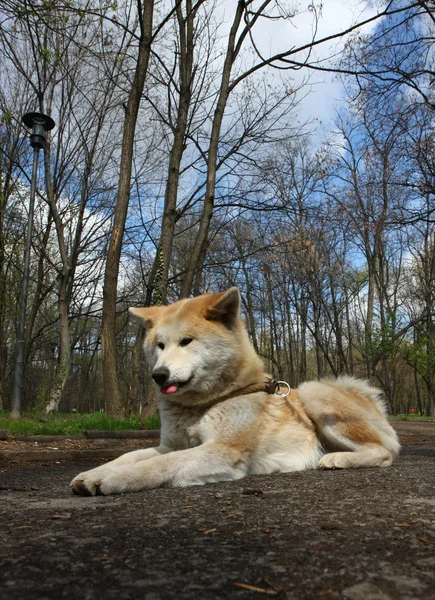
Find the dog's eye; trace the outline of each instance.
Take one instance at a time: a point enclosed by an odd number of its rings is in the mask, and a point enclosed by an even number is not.
[[[180,346],[186,346],[192,342],[192,338],[186,338],[188,337],[184,338],[180,341]]]
[[[162,342],[160,342],[157,344],[158,348],[159,348],[163,350],[165,346],[164,345]]]

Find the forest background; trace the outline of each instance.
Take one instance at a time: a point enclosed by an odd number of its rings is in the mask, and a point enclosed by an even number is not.
[[[292,0],[0,0],[0,409],[9,409],[22,278],[25,229],[27,224],[32,151],[20,116],[29,111],[47,112],[56,122],[41,158],[32,244],[30,289],[25,339],[25,384],[22,408],[86,412],[103,410],[113,416],[156,411],[149,375],[141,350],[144,331],[128,319],[127,307],[165,303],[191,295],[239,286],[248,332],[268,371],[295,386],[307,379],[347,373],[369,379],[384,390],[391,412],[433,415],[435,388],[435,234],[434,75],[435,1],[332,2],[336,10],[351,14],[348,25],[325,33],[325,14],[331,19],[331,6]],[[323,85],[327,80],[339,97],[333,123],[313,119],[310,106],[331,102]]]

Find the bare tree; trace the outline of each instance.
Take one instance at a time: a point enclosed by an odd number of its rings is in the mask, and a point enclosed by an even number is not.
[[[85,236],[97,237],[100,229],[107,219],[104,209],[97,210],[88,208],[104,178],[103,172],[115,147],[111,144],[106,119],[114,104],[113,80],[119,72],[119,65],[115,62],[109,76],[98,82],[99,66],[94,54],[99,42],[99,24],[87,21],[84,14],[67,17],[53,7],[46,7],[41,17],[24,5],[23,10],[11,15],[7,28],[2,29],[2,40],[6,57],[15,70],[23,76],[36,93],[39,111],[55,115],[59,123],[54,152],[49,144],[44,148],[45,198],[50,211],[45,238],[46,249],[52,223],[56,234],[58,250],[57,257],[45,256],[57,273],[58,284],[59,336],[59,351],[58,366],[46,412],[57,411],[69,373],[71,352],[69,313],[75,277],[81,252],[90,250]],[[35,320],[41,293],[37,292],[30,316],[30,326]],[[32,339],[29,327],[26,339]]]
[[[2,117],[0,153],[0,410],[5,409],[8,399],[8,376],[7,372],[9,360],[8,343],[11,314],[10,294],[8,290],[11,285],[10,276],[10,258],[15,254],[7,243],[8,237],[7,233],[8,225],[6,215],[11,209],[11,202],[17,191],[19,173],[18,164],[23,161],[23,153],[24,155],[22,130],[20,124],[9,110],[9,104],[11,100],[20,106],[22,98],[22,88],[17,88],[12,98],[6,99],[4,92],[0,92],[0,107],[3,113]]]
[[[102,342],[105,398],[106,410],[110,416],[122,416],[124,412],[123,402],[119,388],[116,355],[116,345],[115,326],[118,276],[121,251],[130,194],[134,141],[138,113],[147,73],[151,50],[154,6],[154,0],[138,1],[138,13],[139,29],[137,54],[135,58],[134,76],[129,90],[124,119],[117,198],[106,262],[103,299]]]

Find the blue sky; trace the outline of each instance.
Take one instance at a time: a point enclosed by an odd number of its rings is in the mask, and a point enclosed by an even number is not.
[[[256,42],[261,51],[268,55],[277,53],[293,46],[303,46],[313,39],[313,26],[314,12],[308,8],[313,4],[307,0],[296,3],[300,12],[293,19],[278,21],[263,21],[258,28],[256,34]],[[311,71],[309,75],[309,86],[310,92],[305,95],[304,100],[299,109],[301,120],[316,119],[324,124],[327,128],[331,126],[339,102],[343,99],[344,91],[341,81],[336,75]],[[326,0],[319,13],[318,27],[315,36],[317,40],[345,30],[356,23],[363,21],[375,15],[377,11],[366,2],[358,0]],[[343,38],[320,45],[316,48],[312,57],[320,61],[333,57],[338,57],[347,38]],[[308,76],[307,69],[299,71],[293,71],[292,75],[297,83]],[[367,34],[380,22],[378,21],[362,28],[362,32]],[[285,4],[291,5],[289,1]]]

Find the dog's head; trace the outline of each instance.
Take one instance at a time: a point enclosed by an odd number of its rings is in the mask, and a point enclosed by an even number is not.
[[[223,293],[209,294],[190,299],[181,300],[168,306],[157,306],[145,308],[130,308],[130,314],[144,325],[147,331],[144,347],[147,360],[152,370],[152,376],[162,395],[179,397],[188,392],[210,393],[222,384],[235,378],[240,365],[253,351],[248,340],[245,328],[240,315],[240,296],[237,288],[233,287]]]

